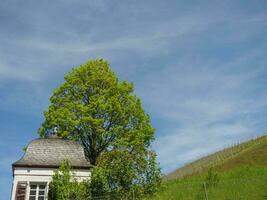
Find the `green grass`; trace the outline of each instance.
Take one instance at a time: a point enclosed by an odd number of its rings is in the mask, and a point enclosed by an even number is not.
[[[166,177],[164,183],[164,187],[153,197],[149,198],[149,200],[202,200],[206,199],[205,195],[204,182],[206,183],[207,171],[211,166],[218,175],[219,179],[218,183],[213,186],[208,186],[206,192],[207,190],[208,200],[262,200],[267,199],[267,136],[262,136],[262,137],[249,141],[215,153],[198,160],[182,168],[177,170]]]
[[[216,200],[262,200],[267,199],[267,167],[257,167],[245,166],[243,167],[239,167],[229,171],[225,172],[218,172],[219,176],[219,182],[214,186],[207,187],[207,194],[209,200],[215,199]],[[206,173],[202,173],[204,174],[179,179],[166,182],[162,190],[155,195],[157,196],[149,198],[151,200],[198,200],[205,199],[205,192],[204,185]]]

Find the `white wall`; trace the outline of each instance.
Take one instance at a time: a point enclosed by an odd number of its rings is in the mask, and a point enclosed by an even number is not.
[[[21,181],[23,182],[27,182],[26,199],[27,200],[29,199],[29,192],[30,182],[34,182],[47,183],[47,187],[48,189],[48,184],[51,182],[53,173],[56,169],[48,168],[29,168],[19,167],[14,169],[13,177],[14,176],[13,182],[12,195],[11,200],[15,200],[16,190],[17,183]],[[88,170],[82,169],[78,169],[80,170],[72,170],[74,174],[75,179],[77,179],[77,181],[82,181],[90,178],[91,172]]]

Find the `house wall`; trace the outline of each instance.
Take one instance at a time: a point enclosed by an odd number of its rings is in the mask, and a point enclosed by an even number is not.
[[[13,180],[12,195],[11,200],[15,200],[16,192],[16,187],[18,182],[27,182],[26,196],[26,200],[30,199],[29,198],[29,191],[30,183],[33,182],[43,183],[47,183],[47,191],[49,183],[52,181],[52,176],[55,169],[51,168],[30,168],[18,167],[20,168],[15,168],[13,174],[14,178]],[[88,179],[90,179],[91,173],[88,169],[81,169],[77,170],[71,170],[74,172],[74,176],[77,181],[82,181]]]

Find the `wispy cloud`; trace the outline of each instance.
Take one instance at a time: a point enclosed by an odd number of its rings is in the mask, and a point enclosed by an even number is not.
[[[266,130],[260,128],[256,122],[261,121],[257,116],[264,111],[267,106],[266,99],[266,95],[263,91],[259,91],[257,79],[266,72],[266,68],[256,63],[251,68],[251,61],[258,57],[258,52],[253,52],[253,55],[250,51],[229,63],[193,63],[188,59],[186,63],[189,65],[184,67],[184,63],[172,64],[172,67],[163,68],[160,72],[149,74],[143,80],[141,85],[146,85],[140,91],[152,113],[163,118],[171,120],[172,128],[165,130],[168,133],[159,130],[158,137],[154,145],[159,154],[159,159],[164,167],[165,171],[169,171],[184,163],[230,144],[262,133]],[[188,154],[191,156],[183,156]],[[262,52],[261,56],[264,56]]]
[[[20,141],[19,145],[27,144],[31,138],[36,138],[35,132],[41,123],[42,113],[54,88],[62,83],[64,74],[73,67],[85,62],[88,58],[107,58],[120,78],[135,82],[137,95],[141,97],[145,108],[150,115],[157,130],[157,137],[154,145],[165,173],[200,156],[241,140],[260,134],[266,130],[267,107],[265,90],[267,71],[267,61],[265,53],[267,49],[266,3],[251,1],[204,1],[198,3],[187,1],[171,1],[167,4],[162,1],[99,1],[76,1],[68,0],[53,2],[34,2],[3,1],[0,6],[0,22],[3,27],[0,31],[0,119],[0,128],[7,130],[12,129],[12,135],[7,131],[1,133],[11,146],[15,137]],[[6,153],[1,155],[1,168],[8,168],[10,161]],[[1,152],[5,152],[5,148],[0,141]],[[18,155],[18,149],[13,149],[13,154]],[[0,182],[1,186],[6,184],[1,177]],[[6,174],[6,179],[10,181],[11,177]],[[5,194],[9,194],[5,187]]]

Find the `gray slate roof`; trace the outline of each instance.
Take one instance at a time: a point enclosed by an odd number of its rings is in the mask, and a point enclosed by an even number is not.
[[[91,167],[90,162],[86,158],[82,146],[78,142],[70,140],[57,138],[40,138],[33,141],[29,144],[25,153],[23,157],[19,160],[13,163],[13,167],[47,167],[45,168],[54,167],[59,167],[63,160],[68,160],[73,168],[82,168],[86,169]]]

